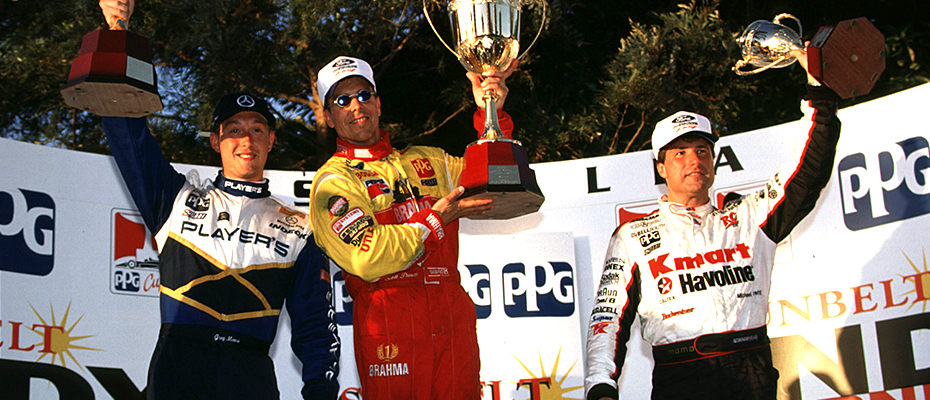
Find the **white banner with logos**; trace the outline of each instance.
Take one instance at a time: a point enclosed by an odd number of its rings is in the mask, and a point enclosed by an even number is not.
[[[930,84],[839,111],[844,125],[833,176],[815,209],[779,247],[770,300],[769,332],[780,377],[780,399],[907,399],[930,398],[930,271],[925,230],[930,222],[930,132],[921,117],[930,98]],[[158,333],[158,257],[111,158],[0,139],[0,384],[5,399],[135,399],[145,387],[147,365]],[[547,200],[538,213],[507,221],[462,221],[459,273],[476,306],[485,399],[583,399],[584,338],[608,240],[618,223],[634,214],[652,211],[665,186],[657,185],[649,151],[630,154],[532,165]],[[744,193],[760,187],[793,152],[786,146],[796,126],[791,123],[722,138],[718,144],[715,200],[732,191]],[[623,399],[648,399],[651,387],[652,354],[635,325],[620,383]],[[353,355],[350,300],[334,268],[334,304],[343,345],[341,395],[343,399],[361,399]],[[290,353],[287,316],[283,317],[273,351],[282,399],[299,398],[299,362]],[[286,201],[305,206],[312,172],[268,171],[272,192]],[[217,168],[177,164],[179,171],[197,170],[201,179],[213,178]]]

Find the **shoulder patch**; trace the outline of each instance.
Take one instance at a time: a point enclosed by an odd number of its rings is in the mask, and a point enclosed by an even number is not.
[[[344,197],[340,196],[333,196],[328,199],[327,206],[331,217],[341,217],[347,213],[349,203]]]

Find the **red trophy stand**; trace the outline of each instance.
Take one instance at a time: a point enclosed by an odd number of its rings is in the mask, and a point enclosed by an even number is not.
[[[844,99],[868,94],[885,68],[885,40],[880,31],[864,17],[843,21],[834,26],[822,27],[815,35],[807,49],[809,73]]]
[[[142,117],[158,111],[163,108],[157,89],[155,72],[152,62],[152,53],[148,39],[126,30],[104,29],[91,32],[84,36],[79,55],[73,62],[67,83],[60,90],[65,101],[69,106],[103,116]]]
[[[526,151],[519,142],[503,136],[497,123],[497,112],[492,101],[488,105],[484,132],[481,139],[468,145],[465,152],[465,167],[461,175],[459,185],[465,188],[464,197],[479,199],[492,199],[493,208],[485,213],[467,217],[471,219],[509,219],[538,211],[545,199],[537,183],[535,172],[530,168]]]

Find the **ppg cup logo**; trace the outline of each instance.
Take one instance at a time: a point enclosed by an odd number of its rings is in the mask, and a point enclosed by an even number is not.
[[[111,258],[110,262],[111,276],[111,293],[137,295],[152,297],[157,297],[159,293],[160,278],[158,254],[154,240],[150,232],[146,228],[140,214],[136,211],[113,209],[111,213],[112,224],[111,237]]]
[[[854,231],[889,223],[930,213],[930,157],[927,139],[920,137],[915,137],[885,147],[846,156],[837,164],[845,226]]]
[[[54,267],[54,256],[55,206],[53,199],[45,193],[16,188],[0,187],[0,270],[42,276],[49,274]]]

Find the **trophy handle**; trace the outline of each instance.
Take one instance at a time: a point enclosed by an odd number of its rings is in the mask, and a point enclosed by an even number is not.
[[[795,21],[799,28],[798,37],[803,37],[803,27],[799,19],[792,15],[787,13],[783,13],[777,15],[773,20],[774,23],[782,25],[780,21],[784,18],[788,18]]]
[[[539,29],[533,40],[526,48],[523,53],[516,58],[521,60],[529,51],[536,42],[540,35],[545,25],[546,19],[546,0],[541,0],[542,6],[543,7],[542,14],[542,18]]]
[[[424,14],[428,22],[434,33],[440,40],[444,46],[448,50],[459,59],[459,54],[454,51],[444,40],[435,27],[432,21],[427,8],[427,2],[430,0],[423,0],[423,6]],[[518,59],[522,59],[537,41],[545,25],[546,19],[546,0],[541,1],[543,7],[542,18],[539,29],[533,40],[517,58]]]
[[[745,58],[738,61],[732,68],[735,73],[740,76],[746,76],[751,75],[762,72],[769,69],[778,64],[784,60],[790,57],[786,55],[779,58],[766,66],[751,70],[744,71],[740,69],[745,66],[749,62]]]
[[[423,6],[424,14],[435,35],[439,38],[443,45],[454,55],[458,58],[459,56],[445,41],[439,33],[435,27],[432,21],[427,8],[427,2],[430,0],[423,0]]]

